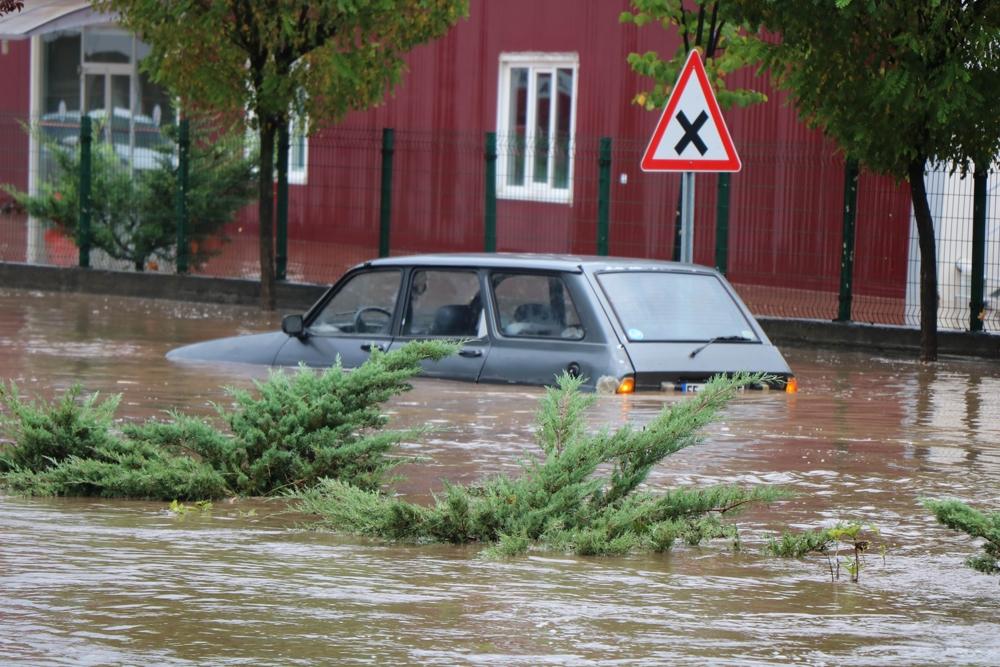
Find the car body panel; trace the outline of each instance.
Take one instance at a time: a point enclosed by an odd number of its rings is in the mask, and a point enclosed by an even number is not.
[[[314,334],[302,338],[290,337],[272,363],[277,366],[295,366],[300,364],[319,368],[331,366],[339,359],[344,367],[351,368],[361,365],[369,358],[372,348],[376,346],[383,350],[388,350],[392,342],[392,336],[380,335],[341,337]]]
[[[183,346],[169,351],[166,356],[170,361],[181,361],[196,360],[219,362],[230,362],[269,365],[274,365],[279,352],[289,341],[289,337],[281,331],[267,333],[244,335],[206,341]]]

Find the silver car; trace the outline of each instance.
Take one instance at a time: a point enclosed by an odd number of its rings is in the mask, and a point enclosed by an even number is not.
[[[465,341],[456,356],[424,364],[423,376],[480,382],[549,385],[563,372],[586,378],[586,388],[607,391],[695,391],[714,374],[747,371],[766,373],[772,377],[768,387],[791,391],[797,386],[790,368],[724,277],[715,270],[695,265],[640,259],[502,253],[498,254],[432,254],[371,260],[351,269],[304,314],[285,316],[280,332],[226,338],[181,347],[168,353],[169,359],[243,362],[279,366],[330,366],[338,357],[346,368],[362,364],[374,348],[388,350],[415,339],[440,338]]]

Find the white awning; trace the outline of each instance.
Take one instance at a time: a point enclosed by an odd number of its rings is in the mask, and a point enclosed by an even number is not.
[[[25,0],[23,9],[0,17],[0,39],[21,39],[56,31],[80,28],[87,25],[110,23],[117,21],[117,14],[102,14],[95,11],[88,0]]]

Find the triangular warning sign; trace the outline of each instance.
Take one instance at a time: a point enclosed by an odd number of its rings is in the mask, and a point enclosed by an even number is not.
[[[691,50],[643,157],[640,168],[644,171],[693,172],[735,172],[741,169],[741,164],[697,50]]]

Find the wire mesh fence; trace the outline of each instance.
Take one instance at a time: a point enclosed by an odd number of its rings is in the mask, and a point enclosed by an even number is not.
[[[296,146],[287,191],[287,217],[277,220],[279,266],[289,282],[329,283],[353,265],[375,256],[450,251],[495,251],[606,254],[670,260],[680,258],[680,175],[638,171],[645,143],[615,138],[507,136],[472,132],[430,132],[335,128],[304,139]],[[79,115],[50,115],[37,121],[0,115],[0,260],[67,266],[81,264],[81,245],[89,245],[90,267],[257,279],[261,273],[255,155],[248,138],[204,126],[192,127],[186,144],[176,127],[146,127],[128,118],[94,118],[87,143]],[[756,315],[919,325],[919,256],[908,185],[864,171],[853,172],[831,145],[740,145],[743,170],[734,175],[698,174],[695,183],[693,261],[722,269]],[[926,178],[936,231],[940,302],[939,323],[942,328],[1000,331],[1000,179],[995,171],[977,196],[971,180],[938,168]],[[89,164],[90,220],[85,240],[80,219],[84,164]],[[975,309],[974,275],[982,278],[982,308]],[[976,201],[981,241],[973,246]]]

